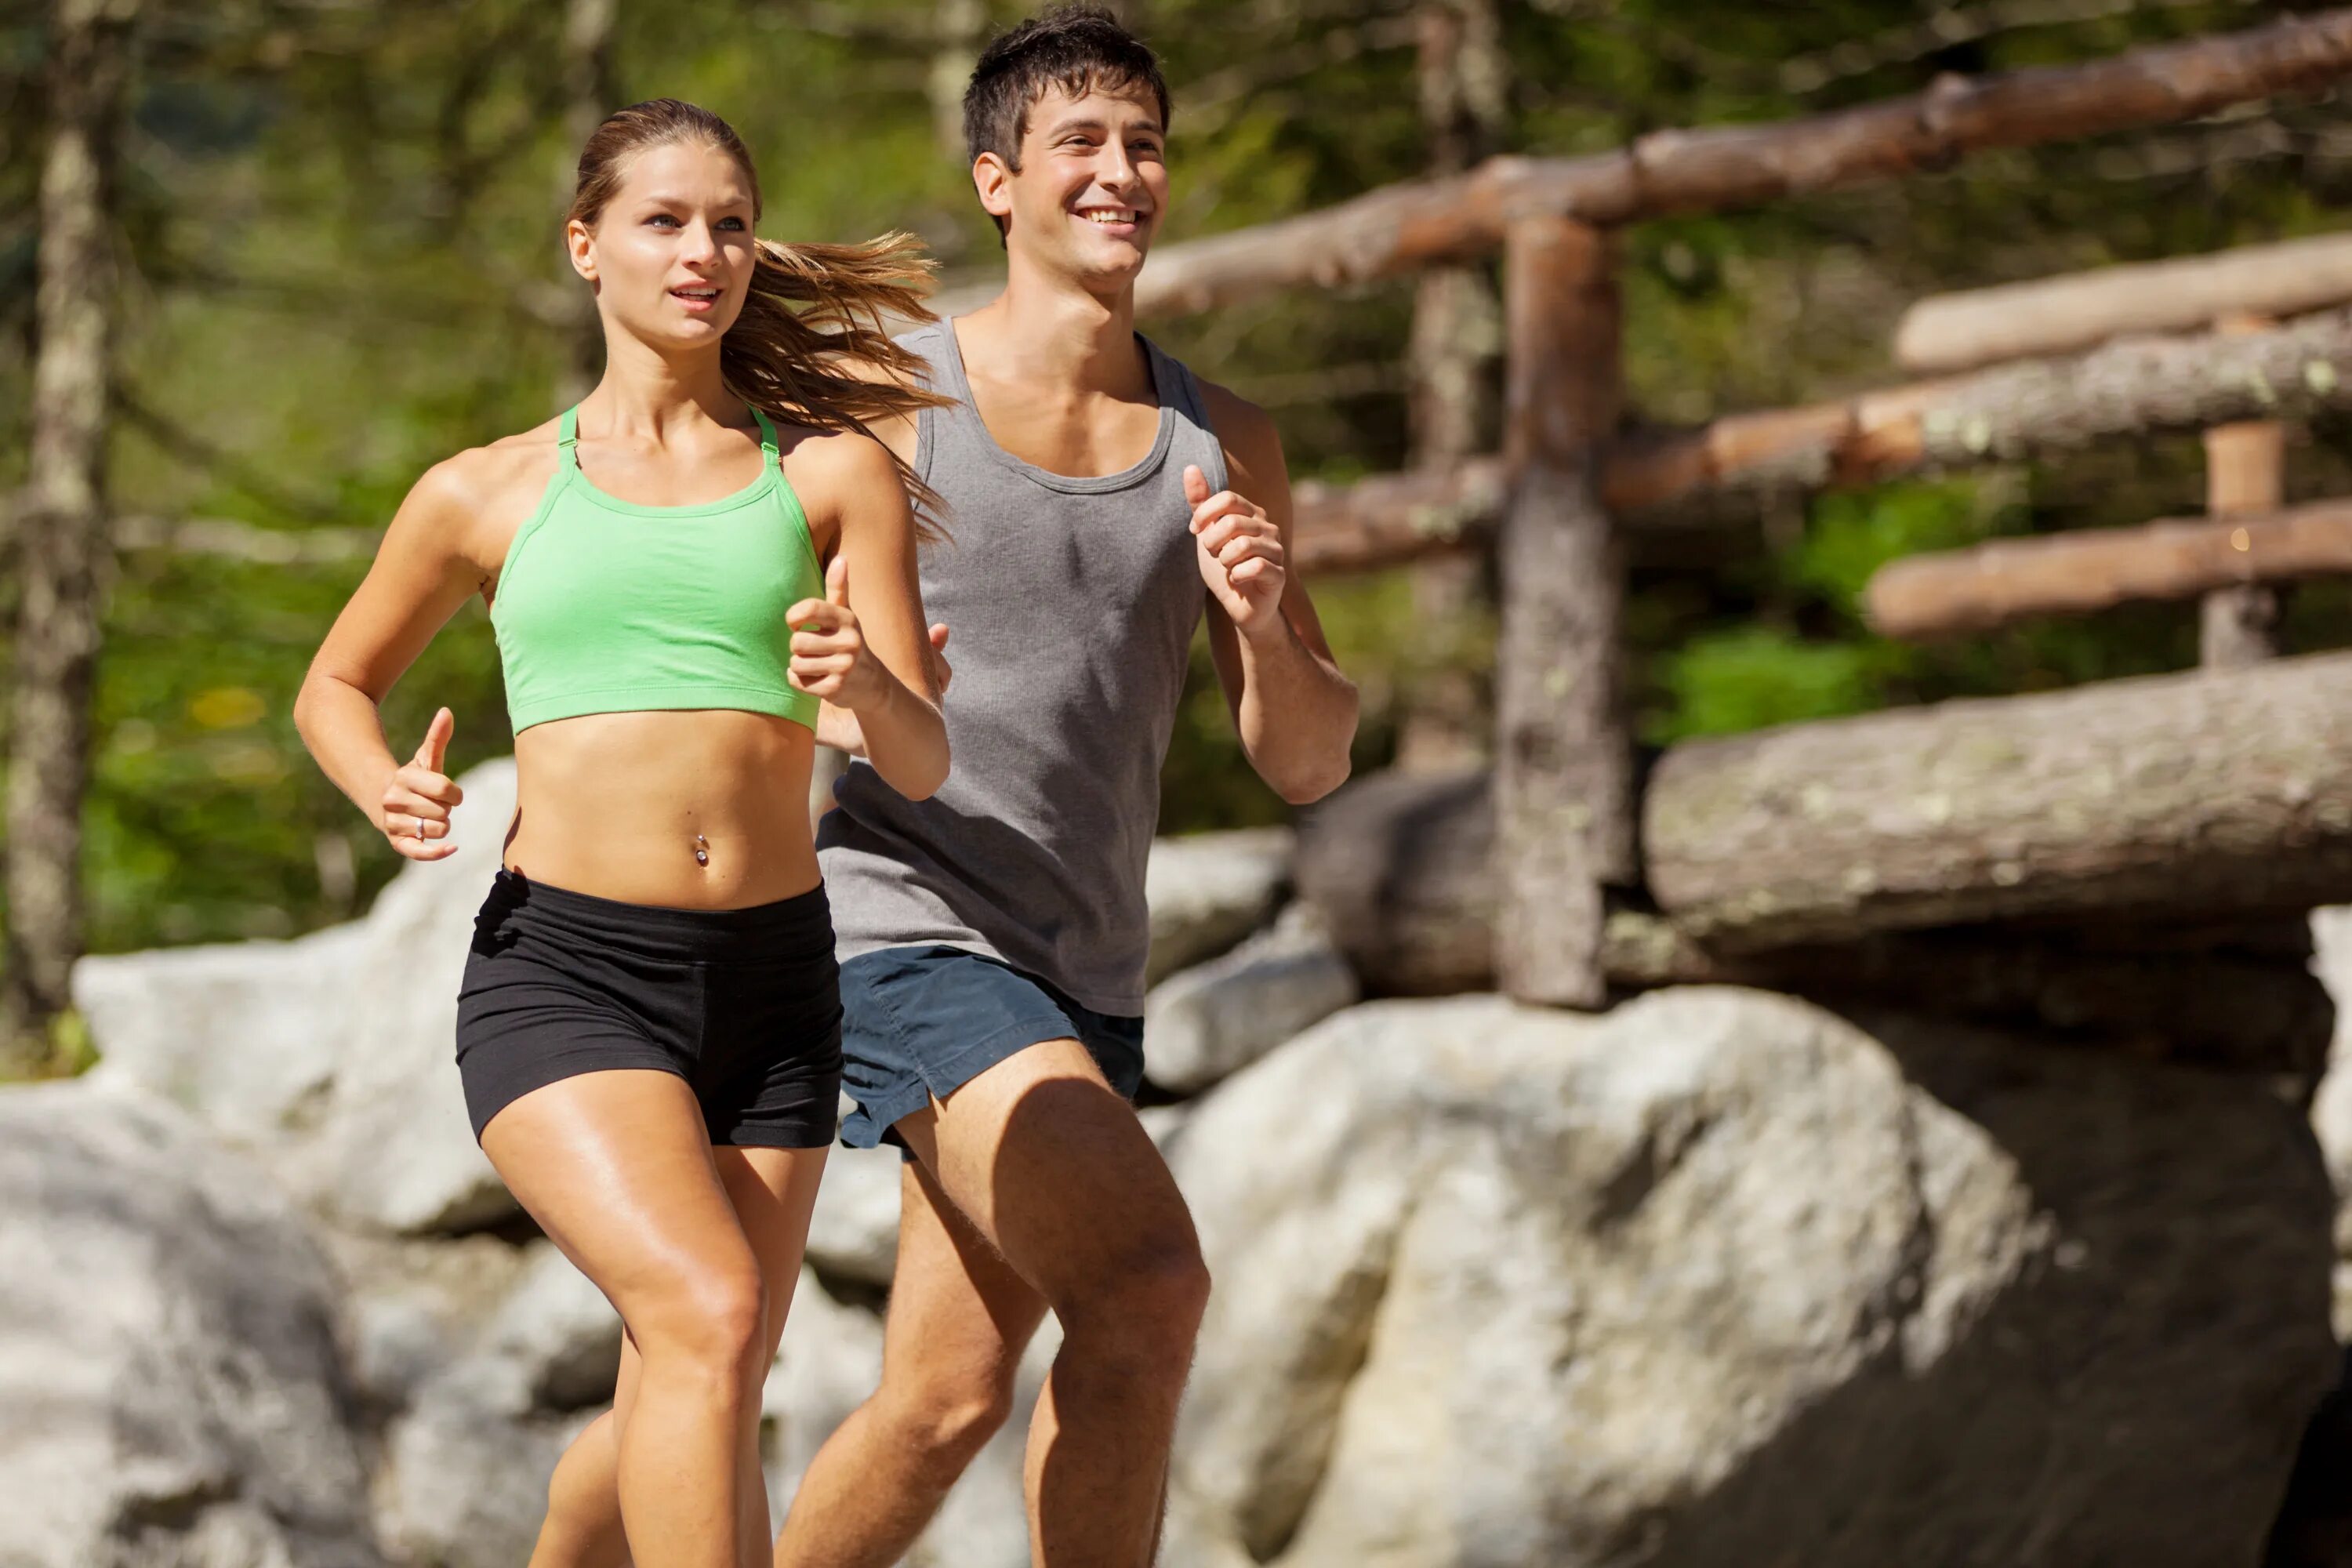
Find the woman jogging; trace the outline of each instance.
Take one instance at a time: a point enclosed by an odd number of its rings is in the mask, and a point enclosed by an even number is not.
[[[780,1332],[835,1113],[840,1066],[837,974],[806,804],[819,700],[856,712],[872,764],[895,789],[922,798],[944,780],[949,757],[924,631],[906,471],[863,427],[922,405],[880,314],[914,314],[924,269],[902,237],[862,247],[779,247],[752,238],[761,199],[750,155],[724,121],[689,104],[659,100],[614,113],[587,142],[566,232],[572,266],[594,290],[608,352],[604,380],[559,420],[438,463],[398,509],[374,564],[320,649],[297,704],[297,723],[320,765],[408,859],[446,858],[457,790],[442,770],[453,718],[443,709],[407,763],[388,749],[377,705],[436,632],[472,594],[490,603],[515,732],[520,802],[462,983],[457,1049],[468,1111],[484,1151],[529,1214],[614,1302],[625,1325],[625,1361],[607,1433],[631,1558],[639,1568],[734,1568],[767,1561],[771,1542],[754,1440],[761,1382]]]

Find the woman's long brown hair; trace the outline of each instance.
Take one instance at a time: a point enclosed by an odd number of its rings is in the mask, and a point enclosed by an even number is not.
[[[721,339],[721,371],[730,391],[779,421],[829,430],[864,430],[868,422],[908,416],[950,400],[919,387],[923,361],[891,340],[888,319],[925,321],[935,319],[924,302],[936,268],[912,236],[893,232],[860,245],[785,244],[754,238],[756,265],[741,312]],[[618,110],[601,123],[582,150],[569,217],[592,227],[619,188],[631,155],[655,146],[682,142],[709,145],[734,158],[751,187],[755,222],[762,206],[757,171],[747,148],[727,121],[707,110],[675,99],[657,99]],[[935,491],[894,455],[894,461],[915,502],[919,534],[936,539],[944,508]]]

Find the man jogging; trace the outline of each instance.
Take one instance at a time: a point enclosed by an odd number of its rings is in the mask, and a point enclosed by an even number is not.
[[[908,1549],[969,1461],[1009,1415],[1015,1365],[1048,1309],[1066,1336],[1030,1426],[1025,1479],[1034,1561],[1057,1568],[1130,1568],[1154,1553],[1173,1425],[1210,1285],[1184,1200],[1129,1103],[1143,1078],[1144,871],[1191,637],[1205,608],[1215,664],[1252,766],[1289,802],[1318,799],[1345,779],[1358,705],[1286,560],[1291,499],[1277,435],[1263,411],[1192,375],[1133,331],[1134,282],[1168,204],[1167,92],[1153,53],[1099,6],[1071,5],[1022,24],[982,54],[964,100],[973,183],[1005,238],[1008,284],[989,306],[905,338],[951,404],[877,430],[947,501],[952,542],[926,552],[922,586],[930,616],[954,629],[955,677],[943,700],[956,768],[931,800],[907,802],[860,763],[843,778],[819,840],[843,960],[847,1143],[900,1142],[910,1152],[880,1388],[825,1444],[804,1478],[777,1547],[788,1568],[885,1568]]]

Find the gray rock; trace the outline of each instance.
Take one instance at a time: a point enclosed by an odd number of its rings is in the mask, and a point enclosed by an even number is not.
[[[776,1360],[763,1386],[761,1441],[773,1514],[779,1524],[807,1467],[824,1440],[878,1385],[882,1354],[882,1324],[878,1314],[833,1298],[811,1269],[804,1268],[796,1285]]]
[[[1261,828],[1158,839],[1151,847],[1146,879],[1151,938],[1146,977],[1149,984],[1226,950],[1270,919],[1289,878],[1296,837],[1288,828]]]
[[[1317,913],[1307,904],[1292,904],[1271,929],[1250,937],[1221,957],[1176,973],[1150,991],[1145,1008],[1149,1078],[1173,1094],[1194,1094],[1254,1061],[1281,1043],[1359,999],[1358,981]]]
[[[826,1277],[874,1287],[887,1286],[895,1261],[899,1215],[902,1159],[898,1148],[886,1145],[866,1151],[835,1146],[829,1153],[812,1220],[807,1247],[807,1259]]]
[[[337,1355],[334,1277],[295,1208],[248,1163],[219,1150],[184,1115],[152,1097],[78,1083],[0,1089],[0,1563],[110,1568],[375,1568],[383,1560],[364,1513],[365,1480],[351,1396]]]
[[[386,1542],[405,1563],[429,1568],[511,1568],[529,1560],[546,1510],[548,1480],[565,1447],[598,1413],[513,1414],[501,1390],[479,1403],[461,1380],[444,1378],[430,1386],[414,1407],[401,1415],[387,1433],[374,1493],[378,1525]]]
[[[523,1275],[488,1326],[474,1358],[509,1370],[529,1409],[561,1412],[611,1404],[622,1353],[622,1324],[605,1295],[550,1242],[533,1243]]]
[[[2326,1184],[2292,1111],[2259,1083],[1883,1016],[1864,1028],[1799,1001],[1726,987],[1657,992],[1599,1019],[1520,1009],[1490,998],[1377,1005],[1343,1013],[1222,1085],[1198,1103],[1176,1158],[1218,1282],[1180,1439],[1169,1560],[1305,1568],[1800,1561],[1822,1568],[1890,1562],[2187,1564],[2256,1560],[2305,1417],[2334,1371],[2324,1321]]]
[[[463,1230],[509,1216],[516,1206],[471,1138],[454,1061],[455,998],[475,913],[493,873],[514,797],[512,763],[501,761],[475,769],[460,781],[467,796],[452,821],[459,852],[442,862],[405,866],[363,921],[299,939],[87,958],[75,968],[74,993],[101,1055],[96,1080],[136,1085],[173,1100],[257,1156],[304,1201],[343,1222],[411,1234]]]
[[[2338,1201],[2335,1228],[2336,1250],[2333,1315],[2337,1339],[2352,1344],[2352,908],[2336,907],[2313,910],[2314,969],[2336,1004],[2337,1012],[2327,1069],[2316,1089],[2311,1110],[2312,1125],[2325,1156]]]

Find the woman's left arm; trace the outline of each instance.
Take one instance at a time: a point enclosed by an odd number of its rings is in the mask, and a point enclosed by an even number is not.
[[[793,627],[791,684],[856,717],[866,757],[887,783],[909,799],[926,799],[946,780],[949,751],[921,601],[913,510],[896,468],[885,447],[862,434],[831,434],[803,440],[787,461],[814,535],[832,539],[824,598],[800,601],[786,615]]]

